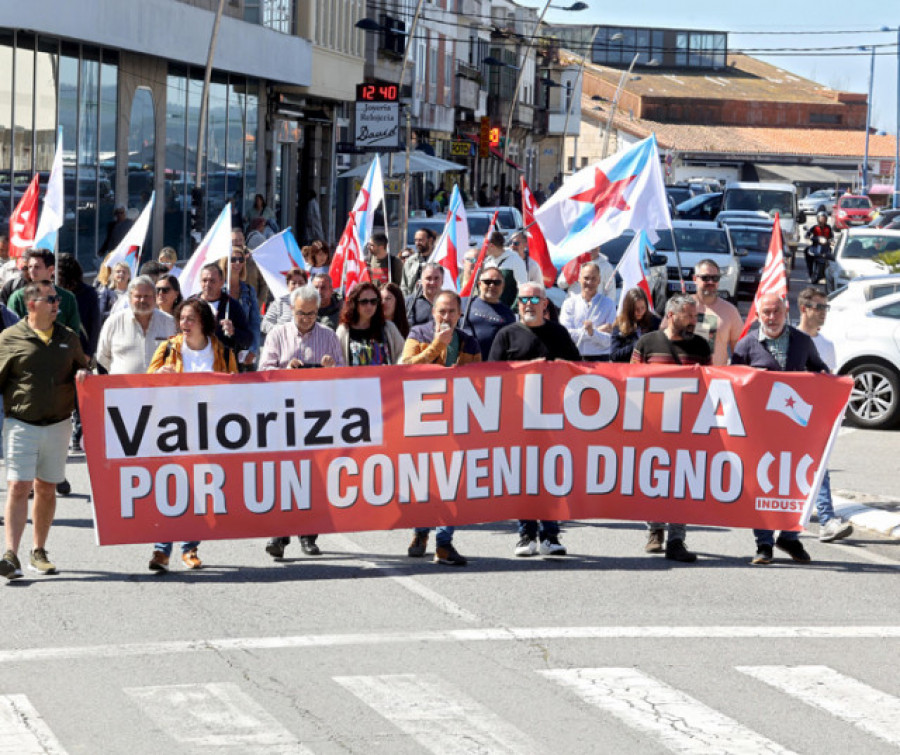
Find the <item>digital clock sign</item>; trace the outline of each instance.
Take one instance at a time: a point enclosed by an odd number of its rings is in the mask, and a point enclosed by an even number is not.
[[[399,90],[397,85],[393,84],[358,84],[356,88],[356,102],[397,102],[399,97]]]

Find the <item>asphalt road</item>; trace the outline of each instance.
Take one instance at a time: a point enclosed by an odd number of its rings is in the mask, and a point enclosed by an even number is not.
[[[202,544],[203,570],[156,575],[147,570],[150,546],[97,547],[94,543],[84,460],[74,458],[69,469],[75,495],[61,501],[48,548],[61,574],[27,578],[0,586],[0,753],[285,753],[558,752],[697,753],[749,752],[888,753],[900,748],[900,679],[892,662],[900,649],[900,604],[895,600],[900,543],[861,532],[841,545],[804,538],[814,562],[804,566],[781,559],[768,568],[748,565],[754,546],[750,532],[691,527],[687,543],[701,555],[695,565],[680,565],[643,553],[644,530],[637,522],[578,522],[566,524],[563,539],[573,555],[559,559],[516,559],[514,525],[508,522],[461,528],[455,543],[472,560],[467,568],[444,567],[405,556],[409,532],[376,532],[321,536],[323,557],[304,557],[292,542],[282,563],[272,562],[260,541],[217,541]]]

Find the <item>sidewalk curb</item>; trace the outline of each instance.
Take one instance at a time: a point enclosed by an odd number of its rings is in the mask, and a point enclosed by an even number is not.
[[[835,495],[833,499],[835,514],[856,526],[877,532],[893,539],[900,539],[900,513],[881,510],[841,496]]]

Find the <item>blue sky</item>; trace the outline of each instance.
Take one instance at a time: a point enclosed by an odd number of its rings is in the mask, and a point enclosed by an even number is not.
[[[590,9],[579,12],[550,11],[546,19],[551,22],[708,29],[729,32],[729,48],[735,50],[786,48],[816,48],[853,47],[872,44],[889,45],[886,54],[876,54],[872,103],[872,121],[875,128],[894,133],[897,121],[897,28],[900,24],[900,4],[893,0],[875,4],[870,11],[857,14],[862,20],[854,19],[850,9],[857,6],[835,0],[801,3],[794,0],[756,0],[751,3],[717,0],[640,0],[631,4],[586,0]],[[823,51],[791,56],[759,52],[749,53],[786,70],[834,88],[863,93],[868,91],[870,53],[836,56]],[[524,0],[523,5],[540,8],[544,5],[533,0]],[[792,32],[788,34],[744,34],[740,32],[774,32]],[[554,5],[569,5],[568,0],[555,0]],[[877,31],[885,25],[894,30],[885,33]],[[809,34],[804,32],[836,32],[843,33]]]

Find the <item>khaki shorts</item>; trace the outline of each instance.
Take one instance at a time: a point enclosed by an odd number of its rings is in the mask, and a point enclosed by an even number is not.
[[[32,425],[6,416],[3,427],[3,443],[7,472],[7,481],[31,481],[37,479],[44,482],[56,484],[64,481],[69,441],[71,434],[71,420],[67,419],[51,425],[43,426]]]

